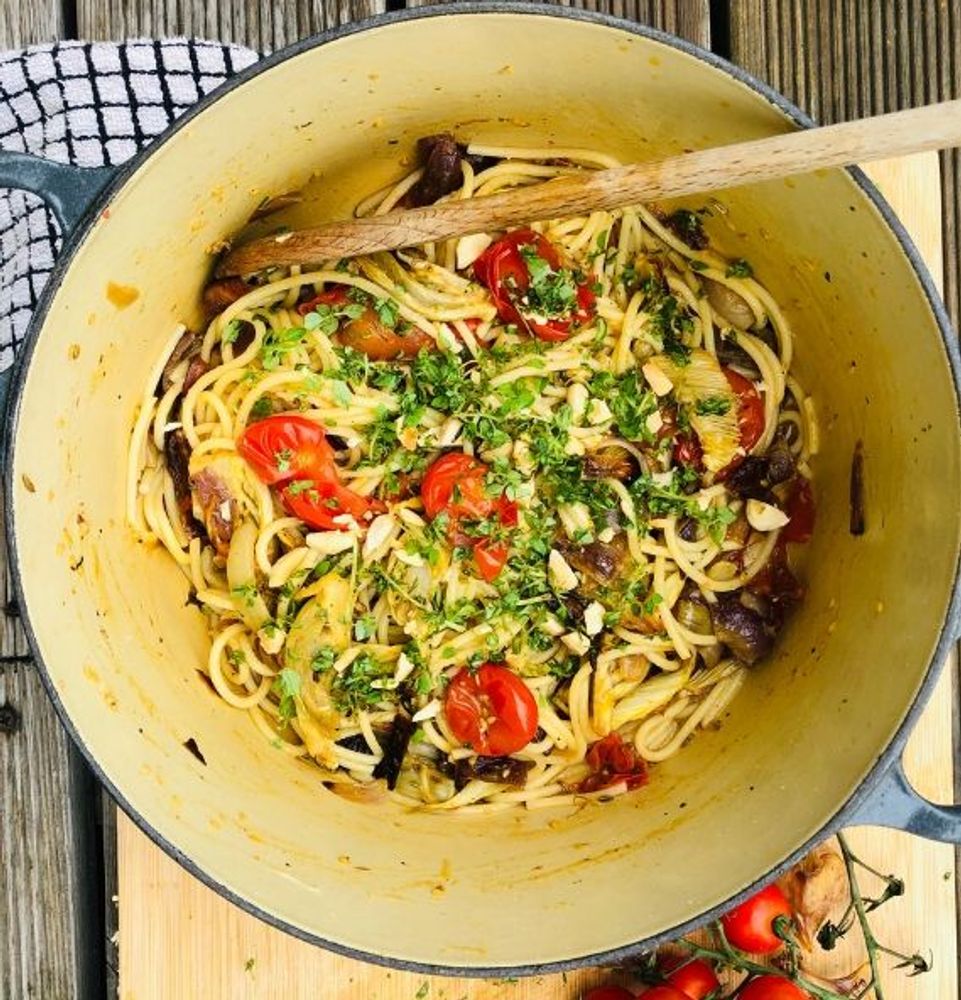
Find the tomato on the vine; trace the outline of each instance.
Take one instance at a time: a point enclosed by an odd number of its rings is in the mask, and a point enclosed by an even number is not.
[[[668,984],[660,984],[641,994],[638,1000],[690,1000],[687,994]]]
[[[607,986],[595,987],[583,995],[582,1000],[636,1000],[634,993],[624,987],[609,985]]]
[[[694,958],[680,965],[667,975],[667,982],[686,995],[691,1000],[703,1000],[719,989],[720,983],[711,965],[702,959]]]
[[[445,697],[444,713],[451,730],[457,739],[483,756],[499,756],[512,754],[526,746],[534,738],[538,723],[538,709],[533,695],[525,683],[506,666],[486,663],[474,671],[463,667],[449,683]]]
[[[726,937],[731,944],[743,951],[760,954],[769,954],[778,950],[785,942],[776,932],[775,927],[781,917],[788,921],[792,916],[792,910],[789,902],[780,888],[775,884],[771,884],[723,915],[721,921]]]
[[[781,976],[775,975],[763,975],[752,979],[743,986],[738,994],[738,1000],[811,1000],[810,994],[805,991],[789,980]]]
[[[533,274],[525,253],[543,262],[544,267],[554,274],[561,273],[560,260],[556,248],[543,236],[528,229],[512,231],[486,249],[474,263],[475,277],[489,289],[502,321],[516,324],[545,341],[564,341],[571,335],[575,323],[584,323],[590,319],[595,309],[595,294],[584,281],[575,282],[573,292],[567,284],[568,295],[573,294],[573,301],[567,302],[567,311],[559,315],[541,315],[527,299],[532,286],[537,286],[537,276]]]

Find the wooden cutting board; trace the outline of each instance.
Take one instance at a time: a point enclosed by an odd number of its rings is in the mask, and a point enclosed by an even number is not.
[[[118,815],[120,993],[122,1000],[388,1000],[578,1000],[582,989],[602,982],[625,981],[601,969],[515,981],[433,978],[389,970],[337,956],[279,932],[238,909],[195,880],[151,843],[123,814]],[[907,894],[876,913],[873,923],[880,941],[907,953],[918,949],[933,954],[934,972],[911,980],[892,970],[885,975],[887,1000],[944,1000],[958,996],[954,853],[951,846],[932,844],[899,832],[871,828],[850,833],[852,848],[881,871],[896,873],[906,880]],[[942,272],[940,173],[937,155],[932,153],[876,164],[868,171],[905,223],[939,284]],[[906,769],[920,791],[937,801],[950,802],[953,791],[952,748],[952,659],[909,745]],[[840,974],[858,965],[856,941],[831,954],[828,966]]]

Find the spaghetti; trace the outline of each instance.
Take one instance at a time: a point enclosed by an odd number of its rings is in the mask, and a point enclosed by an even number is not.
[[[693,734],[718,720],[801,593],[785,559],[786,543],[805,541],[810,531],[810,460],[818,446],[812,403],[791,373],[792,335],[788,321],[747,262],[726,260],[709,246],[700,213],[637,206],[425,247],[259,277],[197,335],[175,330],[150,373],[129,444],[127,518],[141,540],[162,543],[186,575],[213,637],[205,670],[221,699],[242,711],[280,751],[315,762],[320,782],[343,794],[441,810],[531,809],[612,797],[644,783],[648,767],[676,753]],[[614,162],[594,151],[473,148],[459,158],[458,186],[444,197],[470,198]],[[358,214],[388,212],[424,184],[429,164],[361,203]]]

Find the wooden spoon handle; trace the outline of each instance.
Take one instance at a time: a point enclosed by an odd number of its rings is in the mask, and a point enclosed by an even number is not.
[[[490,232],[533,221],[578,216],[593,211],[709,191],[916,152],[961,145],[961,99],[910,110],[678,155],[667,159],[575,174],[490,196],[442,203],[378,216],[333,223],[245,243],[228,253],[216,270],[219,276],[253,273],[271,267],[312,263],[422,244],[478,232]]]

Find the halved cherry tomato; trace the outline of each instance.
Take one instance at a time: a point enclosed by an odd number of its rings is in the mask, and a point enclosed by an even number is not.
[[[485,519],[493,513],[496,503],[496,499],[486,495],[485,478],[488,468],[485,464],[462,452],[449,452],[436,459],[427,470],[421,486],[421,494],[426,514],[432,519],[442,512],[446,512],[451,518]]]
[[[792,912],[790,904],[783,892],[776,884],[771,884],[721,917],[721,922],[728,941],[738,949],[757,954],[770,954],[781,948],[785,941],[775,932],[774,926],[778,918],[791,918]]]
[[[592,745],[587,752],[585,760],[591,770],[591,774],[580,782],[578,789],[583,792],[593,792],[624,782],[629,790],[644,785],[648,779],[646,762],[638,756],[632,744],[624,742],[618,734],[613,732]]]
[[[530,272],[521,252],[521,247],[530,247],[554,270],[560,269],[560,260],[556,248],[543,236],[526,228],[509,233],[486,250],[473,264],[476,278],[489,289],[501,319],[509,323],[515,323],[545,341],[564,341],[570,336],[575,321],[582,323],[591,318],[595,305],[595,295],[587,284],[577,284],[577,307],[572,316],[547,318],[545,322],[539,322],[522,311],[520,302],[530,286]]]
[[[739,1000],[811,1000],[810,994],[785,978],[775,975],[763,975],[750,980],[738,993]]]
[[[683,993],[692,1000],[703,1000],[719,989],[720,983],[711,965],[704,960],[695,958],[682,964],[667,976],[667,982]]]
[[[319,305],[338,306],[345,305],[348,301],[348,288],[344,285],[335,285],[328,288],[313,298],[297,306],[297,312],[303,316],[315,310]]]
[[[799,475],[792,484],[786,506],[786,512],[790,520],[781,533],[781,539],[786,542],[797,543],[805,543],[809,541],[813,532],[815,517],[815,505],[810,481],[804,477]]]
[[[422,350],[437,350],[437,342],[426,333],[416,328],[410,328],[402,332],[391,328],[382,323],[373,309],[365,309],[361,315],[354,319],[349,320],[337,334],[337,339],[340,344],[362,353],[373,361],[382,361],[416,357]]]
[[[738,419],[740,434],[740,446],[748,453],[763,434],[765,424],[764,413],[764,405],[757,390],[751,381],[730,368],[722,368],[728,382],[738,398]]]
[[[428,468],[421,485],[421,496],[426,514],[432,519],[444,512],[450,519],[448,532],[455,545],[473,546],[475,564],[481,577],[488,582],[494,580],[506,564],[509,552],[508,544],[502,540],[471,537],[461,526],[461,520],[483,520],[497,514],[500,523],[509,528],[518,524],[518,509],[516,504],[505,497],[491,497],[486,493],[485,479],[488,468],[485,464],[461,452],[452,452],[441,456]]]
[[[522,680],[505,666],[486,663],[474,672],[464,668],[457,673],[448,685],[444,706],[445,717],[455,737],[481,755],[499,756],[512,754],[526,746],[533,738],[537,730],[538,712],[535,698]]]
[[[358,523],[362,523],[367,516],[379,507],[376,502],[349,489],[334,479],[318,480],[303,479],[287,484],[281,492],[281,499],[286,509],[291,515],[299,518],[312,527],[322,530],[345,529],[349,526],[338,522],[334,519],[345,514],[353,517]]]
[[[623,987],[610,985],[593,988],[584,994],[582,1000],[636,1000],[635,994]]]
[[[236,444],[241,455],[254,469],[261,480],[269,485],[277,484],[304,477],[323,479],[333,474],[334,462],[333,450],[327,441],[324,428],[315,422],[297,415],[276,415],[261,420],[247,427]]]

